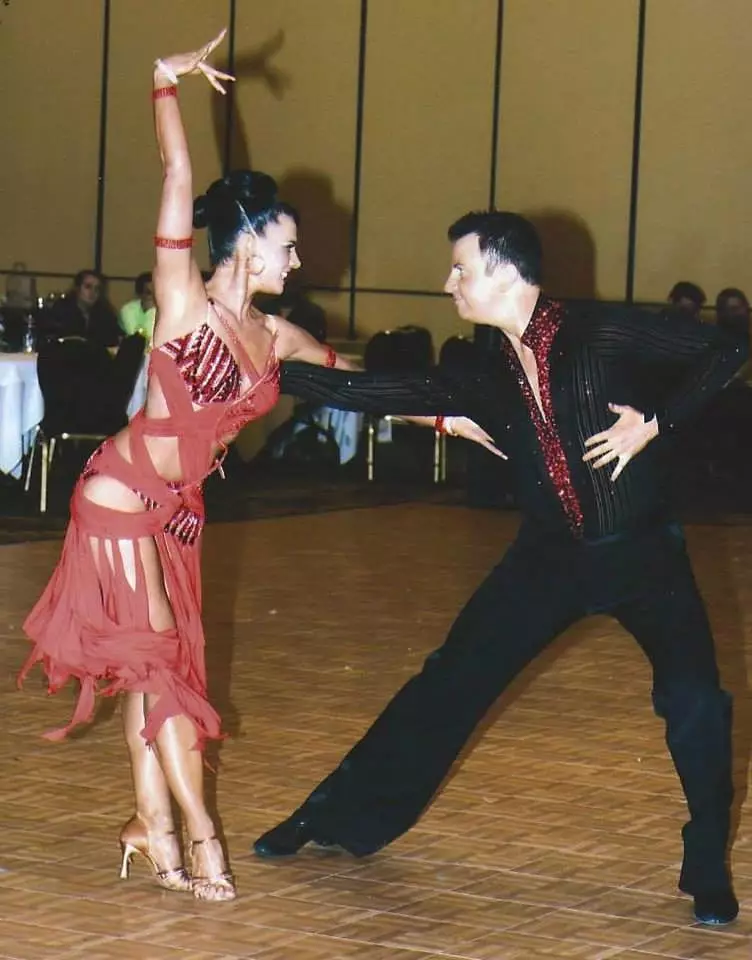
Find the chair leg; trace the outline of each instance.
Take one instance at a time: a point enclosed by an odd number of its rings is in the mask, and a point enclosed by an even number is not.
[[[369,417],[368,421],[367,436],[367,481],[373,481],[374,477],[374,464],[375,436],[376,428],[374,418]]]
[[[41,450],[41,472],[40,495],[40,513],[45,513],[47,508],[47,491],[49,464],[49,444],[47,440],[43,438]]]
[[[34,460],[38,444],[39,436],[39,426],[37,425],[34,429],[34,433],[31,444],[24,485],[24,492],[29,493],[32,472]]]
[[[448,469],[447,462],[447,438],[445,434],[442,433],[440,441],[441,446],[440,455],[440,476],[442,482],[446,482]]]
[[[50,437],[49,458],[49,462],[48,467],[51,468],[52,463],[56,449],[57,437]]]

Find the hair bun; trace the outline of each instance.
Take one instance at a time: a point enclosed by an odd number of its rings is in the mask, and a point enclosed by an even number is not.
[[[251,206],[269,206],[275,203],[277,199],[277,185],[274,179],[265,173],[248,170],[237,170],[230,173],[221,182],[232,194],[234,198]]]
[[[202,229],[206,227],[209,219],[207,197],[205,193],[195,198],[193,205],[193,227],[196,229]]]
[[[274,179],[265,173],[248,170],[236,170],[211,184],[206,193],[195,198],[193,212],[193,224],[195,228],[200,229],[207,226],[209,222],[219,216],[231,205],[238,203],[247,208],[265,208],[277,202],[277,185]]]

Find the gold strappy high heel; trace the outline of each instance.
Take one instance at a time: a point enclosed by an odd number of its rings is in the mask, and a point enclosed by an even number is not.
[[[215,835],[201,840],[194,840],[190,842],[190,854],[193,871],[192,884],[194,898],[205,901],[230,901],[235,899],[237,895],[235,884],[232,874],[228,871],[221,872],[211,877],[198,876],[195,871],[194,854],[196,846],[214,841],[219,842]],[[214,895],[210,894],[213,888]]]
[[[128,879],[130,860],[134,853],[138,853],[148,861],[152,868],[158,883],[166,889],[178,892],[190,892],[192,888],[192,883],[186,869],[182,866],[162,871],[150,849],[148,828],[137,813],[122,829],[120,835],[120,842],[122,850],[122,857],[120,879]],[[175,830],[164,833],[160,836],[175,836]]]

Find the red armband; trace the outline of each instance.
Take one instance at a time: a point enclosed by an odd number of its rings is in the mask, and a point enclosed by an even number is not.
[[[337,355],[335,351],[331,347],[327,345],[327,353],[325,362],[324,366],[328,368],[335,368],[337,360]]]
[[[153,101],[168,97],[177,97],[177,86],[171,85],[172,86],[167,86],[155,88],[152,92],[152,97]]]
[[[434,427],[435,431],[441,434],[446,434],[447,432],[445,425],[445,419],[446,419],[444,415],[437,415],[435,419]]]
[[[177,250],[188,249],[192,247],[194,239],[190,238],[176,239],[163,237],[156,235],[158,236],[154,236],[154,247]]]

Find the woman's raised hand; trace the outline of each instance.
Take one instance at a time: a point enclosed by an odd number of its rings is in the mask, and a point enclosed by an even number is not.
[[[235,81],[232,75],[219,71],[206,62],[208,58],[223,40],[227,32],[225,28],[213,39],[198,50],[193,52],[173,55],[167,58],[162,58],[156,62],[156,69],[164,78],[171,79],[195,73],[203,74],[211,85],[220,93],[225,94],[226,90],[220,81]]]

